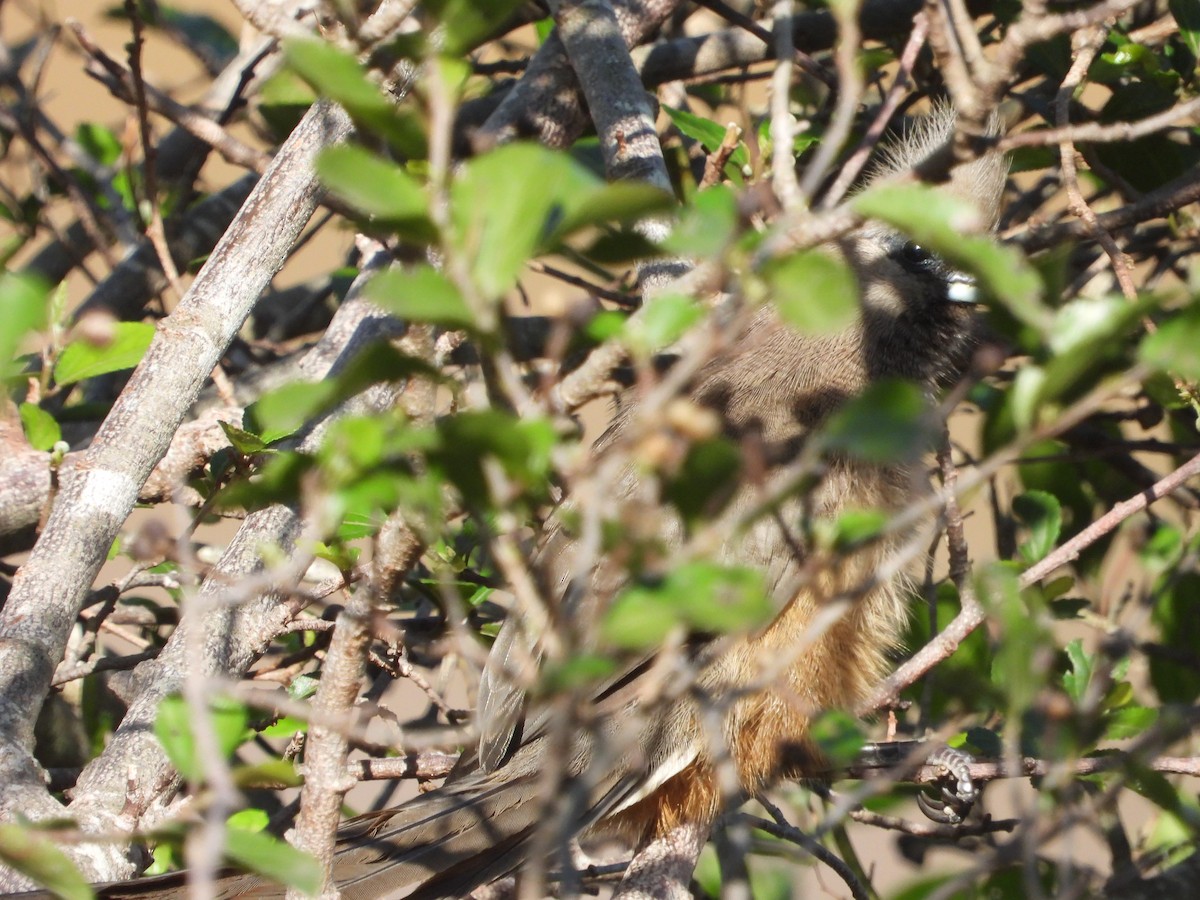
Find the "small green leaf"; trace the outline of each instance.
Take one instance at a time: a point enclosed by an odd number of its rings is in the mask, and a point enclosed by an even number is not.
[[[524,264],[568,217],[579,195],[593,193],[600,181],[566,155],[532,143],[512,143],[466,162],[450,189],[454,238],[460,253],[470,262],[472,278],[485,300],[496,300],[512,288]]]
[[[0,862],[25,875],[64,900],[91,900],[95,895],[91,887],[68,857],[56,844],[52,838],[41,835],[32,827],[20,824],[5,823],[0,825]]]
[[[306,675],[297,675],[289,684],[287,689],[290,697],[295,700],[303,700],[312,696],[316,691],[319,686],[319,680],[313,677]]]
[[[719,184],[700,191],[685,208],[679,222],[662,246],[668,252],[708,259],[718,257],[732,239],[738,224],[737,196],[728,185]]]
[[[1061,506],[1056,496],[1043,491],[1029,491],[1013,499],[1013,511],[1030,532],[1029,540],[1020,547],[1020,554],[1025,562],[1031,564],[1048,555],[1053,549],[1061,531],[1062,521]]]
[[[265,832],[238,829],[230,826],[225,845],[225,855],[231,863],[277,882],[297,889],[313,897],[318,896],[323,882],[321,867],[313,857],[301,851]]]
[[[354,57],[329,42],[307,38],[295,38],[284,41],[285,57],[290,67],[314,88],[319,96],[334,100],[346,110],[353,120],[369,132],[383,136],[407,158],[422,158],[426,152],[426,141],[422,130],[407,113],[398,113],[394,104],[380,89],[367,78],[363,68]]]
[[[340,145],[326,149],[318,158],[316,168],[318,175],[331,192],[374,220],[377,224],[393,229],[414,240],[427,241],[434,239],[436,230],[429,218],[427,197],[421,185],[399,165],[385,160],[361,147],[350,145]]]
[[[615,673],[617,662],[609,656],[593,654],[581,654],[572,657],[557,665],[548,665],[542,674],[539,691],[546,694],[552,694],[571,690],[577,687],[595,683]]]
[[[475,320],[461,294],[449,279],[430,266],[422,264],[403,272],[393,268],[381,272],[372,279],[366,290],[366,296],[382,308],[404,319],[416,322],[425,322],[451,328],[474,328]]]
[[[783,321],[799,332],[809,334],[823,334],[841,331],[854,323],[859,313],[857,280],[847,263],[821,250],[809,250],[789,255],[769,265],[764,273],[771,290],[771,299]]]
[[[894,380],[885,380],[874,384],[830,418],[822,436],[825,448],[872,462],[892,462],[915,458],[926,449],[932,437],[932,425],[926,400],[920,389],[911,383]]]
[[[330,381],[317,382],[298,382],[281,386],[266,393],[246,410],[245,419],[257,432],[262,441],[268,445],[294,433],[319,411],[331,407],[336,395],[336,384]]]
[[[1139,357],[1146,364],[1162,371],[1171,373],[1190,380],[1200,380],[1200,353],[1196,352],[1200,344],[1200,303],[1160,324],[1155,332],[1149,335],[1142,341],[1139,351]]]
[[[247,808],[234,813],[227,818],[226,823],[229,827],[242,831],[259,832],[264,830],[269,823],[269,817],[263,809]]]
[[[268,448],[268,443],[258,436],[225,421],[219,421],[220,426],[233,447],[244,456],[250,456],[261,452]]]
[[[275,759],[253,765],[239,766],[234,769],[233,776],[236,786],[242,790],[262,789],[277,790],[284,788],[302,786],[304,779],[297,773],[294,763],[281,759]],[[264,814],[263,824],[248,830],[261,830],[265,826],[266,818]],[[244,813],[259,813],[261,810],[243,810]],[[239,813],[230,819],[230,824],[235,824],[234,819]],[[238,823],[240,828],[249,826]]]
[[[567,156],[575,171],[572,178],[580,183],[573,191],[558,198],[562,205],[562,217],[542,243],[542,247],[548,247],[560,240],[586,227],[612,222],[627,223],[634,222],[648,215],[665,212],[675,207],[675,197],[644,182],[633,181],[601,182],[593,177]]]
[[[654,298],[642,308],[636,316],[629,319],[626,326],[626,335],[631,348],[645,357],[663,349],[676,341],[692,326],[704,317],[704,309],[695,298],[679,294],[666,294]]]
[[[658,584],[635,584],[625,589],[616,599],[606,615],[601,627],[604,638],[614,646],[631,649],[651,647],[661,642],[674,626],[681,624],[699,632],[722,633],[742,631],[761,625],[770,619],[773,609],[759,571],[746,567],[728,567],[704,561],[685,563],[673,570]]]
[[[0,326],[0,378],[7,379],[17,374],[22,367],[14,363],[14,356],[28,332],[42,327],[46,322],[47,288],[40,280],[32,277],[3,273],[0,278]]]
[[[116,322],[111,325],[111,339],[100,345],[80,339],[73,341],[64,348],[55,365],[54,376],[58,384],[65,385],[112,372],[133,368],[141,362],[153,339],[156,330],[153,324],[138,322]]]
[[[678,129],[686,136],[700,143],[708,153],[713,153],[719,149],[724,139],[726,128],[713,121],[681,109],[677,109],[664,104],[662,108],[667,114]],[[729,162],[739,170],[749,164],[749,155],[745,145],[740,143],[729,157]]]
[[[19,415],[23,425],[26,437],[31,447],[40,451],[50,451],[62,437],[60,426],[53,416],[34,403],[24,402],[19,405]]]
[[[190,781],[201,782],[205,776],[205,765],[197,758],[193,729],[193,709],[179,694],[166,697],[160,704],[155,722],[155,733],[171,761],[183,776]],[[249,714],[244,705],[228,697],[214,697],[209,703],[210,722],[217,739],[219,751],[225,759],[244,741]]]
[[[95,160],[103,165],[109,166],[114,164],[120,159],[123,148],[120,140],[111,129],[95,123],[85,122],[78,125],[75,136],[77,143]]]
[[[1074,639],[1067,645],[1066,651],[1070,665],[1071,671],[1063,674],[1062,679],[1064,688],[1068,694],[1077,704],[1081,702],[1093,675],[1095,658],[1084,652],[1082,648],[1082,643],[1081,639]]]
[[[718,505],[729,498],[732,486],[737,485],[737,475],[741,465],[741,456],[736,445],[730,440],[718,437],[693,443],[678,471],[664,487],[664,497],[677,508],[684,519],[690,526],[709,517]]]
[[[839,710],[829,710],[815,717],[810,724],[810,735],[820,748],[824,756],[834,769],[843,768],[853,763],[857,758],[865,743],[865,739],[859,722],[847,712]]]
[[[876,509],[851,509],[843,512],[836,520],[816,519],[811,523],[819,545],[836,553],[848,553],[879,535],[887,524],[890,518],[886,512]]]

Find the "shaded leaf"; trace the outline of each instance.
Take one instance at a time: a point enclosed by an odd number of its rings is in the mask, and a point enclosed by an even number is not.
[[[932,431],[927,402],[921,390],[911,383],[895,380],[884,380],[871,385],[858,397],[851,400],[829,420],[822,435],[823,446],[829,450],[841,452],[867,461],[892,462],[915,458],[929,445]]]
[[[1049,554],[1053,549],[1061,531],[1062,515],[1060,503],[1055,495],[1042,491],[1029,491],[1013,499],[1013,511],[1029,531],[1029,539],[1020,548],[1021,557],[1028,563],[1034,563]]]
[[[95,895],[90,885],[64,852],[57,847],[54,840],[40,834],[30,826],[3,822],[0,826],[0,862],[25,875],[65,900],[91,900]]]

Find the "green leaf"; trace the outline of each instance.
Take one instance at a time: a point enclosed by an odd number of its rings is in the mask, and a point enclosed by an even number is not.
[[[1140,735],[1158,720],[1158,710],[1151,708],[1133,705],[1127,705],[1114,710],[1106,715],[1104,721],[1105,726],[1104,735],[1104,740],[1124,740],[1136,737]]]
[[[541,487],[549,470],[551,452],[558,440],[557,432],[549,420],[532,418],[521,420],[498,410],[485,410],[476,412],[466,412],[439,420],[437,427],[441,439],[439,448],[428,452],[429,460],[441,467],[467,500],[474,503],[487,496],[487,487],[481,464],[483,458],[490,456],[498,461],[509,476],[534,489]]]
[[[475,320],[461,294],[449,279],[430,266],[422,264],[403,272],[393,268],[381,272],[372,279],[366,289],[366,297],[382,308],[404,319],[416,322],[425,322],[455,329],[461,328],[474,329]]]
[[[671,629],[680,624],[701,632],[728,633],[750,629],[768,621],[773,613],[772,603],[765,590],[761,572],[747,567],[727,567],[705,561],[682,564],[657,584],[635,584],[625,589],[616,599],[602,622],[602,635],[613,646],[630,649],[648,648],[662,642]]]
[[[678,510],[689,526],[706,519],[731,495],[731,487],[737,484],[737,475],[741,465],[741,455],[736,445],[727,439],[721,437],[694,443],[690,446],[680,470],[664,487],[664,495]]]
[[[423,158],[427,151],[424,132],[408,114],[398,113],[393,102],[366,77],[364,70],[355,58],[329,42],[307,38],[292,38],[284,41],[284,54],[289,66],[315,89],[318,95],[335,101],[366,131],[382,136],[407,158]]]
[[[769,265],[764,273],[771,290],[771,299],[783,321],[799,332],[807,334],[825,334],[844,330],[856,321],[859,309],[858,284],[853,272],[845,262],[822,250],[809,250],[789,255]]]
[[[708,259],[719,257],[732,239],[738,224],[737,196],[728,185],[719,184],[700,191],[685,208],[679,222],[662,246],[669,252]]]
[[[265,832],[244,830],[230,827],[225,845],[225,856],[233,864],[263,876],[275,882],[295,888],[313,897],[318,896],[323,882],[321,866],[312,856]]]
[[[447,56],[461,56],[468,53],[489,37],[521,4],[524,0],[489,0],[485,4],[474,0],[425,0],[424,6],[442,26],[440,51]]]
[[[888,223],[937,254],[948,263],[975,275],[984,293],[998,300],[1018,319],[1044,333],[1051,328],[1049,313],[1041,303],[1042,283],[1036,272],[1015,248],[997,243],[994,238],[972,233],[983,231],[987,223],[982,221],[978,210],[968,202],[925,185],[882,185],[867,190],[852,200],[852,207],[861,214]]]
[[[1062,521],[1061,506],[1056,496],[1043,491],[1029,491],[1013,499],[1013,511],[1030,532],[1029,540],[1021,546],[1020,553],[1024,561],[1031,564],[1043,558],[1052,551],[1061,531]]]
[[[38,834],[35,829],[26,825],[6,823],[0,825],[0,862],[27,876],[59,897],[69,900],[91,900],[95,895],[90,885],[64,852],[60,850],[52,838]]]
[[[253,434],[227,422],[219,421],[220,426],[233,447],[244,456],[250,456],[261,452],[268,448],[268,442],[257,435]]]
[[[1093,675],[1095,658],[1084,652],[1082,648],[1082,640],[1074,639],[1067,645],[1066,650],[1071,670],[1062,676],[1064,688],[1068,694],[1077,704],[1081,702]]]
[[[890,516],[882,510],[874,509],[850,509],[843,512],[836,520],[814,519],[811,524],[816,536],[819,546],[841,554],[848,553],[879,535],[890,520]]]
[[[259,832],[265,829],[269,823],[269,817],[264,810],[253,808],[247,808],[234,813],[227,818],[226,824],[231,827],[243,831]]]
[[[305,675],[297,675],[289,684],[287,689],[290,697],[295,700],[303,700],[312,696],[316,691],[319,686],[319,680],[311,676]]]
[[[298,382],[281,386],[266,393],[246,409],[245,420],[256,431],[263,442],[268,445],[294,433],[320,411],[332,407],[336,393],[336,384],[331,381],[317,382]]]
[[[566,155],[535,144],[513,142],[467,162],[451,187],[453,238],[462,257],[469,261],[472,279],[485,300],[495,301],[512,288],[523,266],[566,217],[572,197],[593,192],[600,182]]]
[[[676,341],[691,327],[703,318],[705,313],[703,306],[693,297],[677,294],[666,294],[654,298],[641,309],[637,315],[629,319],[626,326],[627,341],[634,351],[644,356],[648,356],[663,349]]]
[[[1169,0],[1168,6],[1174,17],[1179,28],[1179,32],[1194,57],[1200,57],[1200,5],[1192,0]]]
[[[60,426],[53,416],[34,403],[24,402],[19,405],[19,413],[28,442],[35,450],[48,451],[62,438]]]
[[[560,197],[562,217],[542,243],[542,247],[548,247],[586,227],[612,222],[630,223],[649,215],[672,210],[676,204],[672,195],[644,182],[634,181],[622,181],[607,183],[598,180],[573,160],[567,157],[575,171],[571,177],[580,183],[571,193]]]
[[[298,773],[294,764],[288,760],[274,759],[253,765],[237,766],[233,772],[234,783],[241,790],[250,790],[258,788],[273,790],[289,787],[300,787],[304,780]],[[260,830],[265,827],[266,819],[264,814],[263,825],[248,830]],[[243,810],[242,813],[260,813],[260,810]],[[234,819],[238,814],[234,815],[229,822],[234,825]],[[240,828],[249,826],[238,823]]]
[[[424,361],[406,354],[386,342],[370,344],[359,352],[334,379],[320,382],[296,382],[270,391],[247,409],[244,417],[246,429],[256,433],[268,444],[294,433],[303,425],[374,384],[417,376],[438,380],[441,375]]]
[[[421,185],[400,166],[381,158],[361,147],[350,145],[339,145],[323,151],[318,158],[316,168],[318,175],[331,192],[380,224],[414,240],[431,242],[436,236],[436,230],[429,218],[427,197]]]
[[[593,654],[578,654],[558,664],[547,665],[541,676],[540,692],[548,694],[559,693],[590,684],[594,684],[614,674],[616,670],[616,661],[608,656]]]
[[[94,123],[85,122],[78,125],[75,136],[77,142],[87,154],[102,165],[109,166],[114,164],[120,159],[123,149],[120,140],[110,128]]]
[[[830,710],[822,713],[813,719],[810,725],[810,735],[822,752],[826,760],[836,769],[850,765],[856,760],[865,743],[865,739],[859,722],[847,712],[839,710]]]
[[[920,389],[911,383],[895,380],[884,380],[871,385],[858,397],[853,399],[830,418],[821,437],[826,450],[841,452],[870,462],[892,462],[914,459],[930,445],[933,429],[926,399]]]
[[[101,345],[80,339],[73,341],[64,348],[55,365],[54,376],[58,384],[65,385],[112,372],[133,368],[141,362],[153,339],[156,330],[153,324],[139,322],[116,322],[111,325],[112,332],[111,339]]]
[[[170,695],[160,703],[155,722],[155,733],[171,761],[183,777],[193,782],[203,781],[206,767],[196,756],[193,727],[193,711],[180,695]],[[247,707],[229,697],[215,697],[210,700],[209,711],[210,721],[218,742],[218,749],[223,758],[228,758],[245,739],[249,717]]]
[[[3,273],[0,278],[0,326],[0,378],[9,379],[20,372],[21,367],[13,363],[15,354],[29,332],[42,327],[46,320],[47,298],[48,291],[41,280],[33,277]]]
[[[1162,371],[1171,373],[1189,380],[1200,380],[1200,353],[1196,352],[1200,344],[1200,303],[1160,324],[1155,332],[1146,336],[1139,349],[1139,359],[1148,365]]]
[[[678,129],[686,136],[700,143],[708,153],[712,153],[719,149],[724,139],[726,128],[713,121],[681,109],[677,109],[664,104],[662,108],[667,114]],[[740,170],[749,163],[749,154],[744,144],[740,143],[729,157],[729,163]]]

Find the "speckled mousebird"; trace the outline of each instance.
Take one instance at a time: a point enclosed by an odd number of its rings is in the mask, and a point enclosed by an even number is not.
[[[850,508],[902,509],[919,493],[924,476],[918,462],[871,464],[833,457],[815,489],[725,543],[719,560],[761,569],[779,611],[765,628],[732,638],[690,642],[683,653],[695,677],[689,689],[649,706],[641,683],[652,675],[653,658],[599,687],[590,698],[591,727],[564,735],[556,731],[553,716],[526,700],[512,669],[538,658],[537,638],[516,622],[506,624],[494,646],[482,681],[478,724],[481,740],[444,786],[391,810],[360,817],[344,825],[333,870],[344,898],[455,897],[518,869],[538,846],[539,827],[554,816],[560,833],[618,834],[637,846],[684,822],[711,825],[730,791],[720,775],[735,772],[738,792],[751,796],[780,779],[812,775],[804,761],[820,759],[808,740],[808,722],[818,710],[857,708],[884,674],[907,620],[902,578],[884,578],[814,637],[809,627],[826,600],[857,587],[894,555],[904,534],[875,543],[807,583],[799,577],[805,552],[780,524],[804,516],[831,518]],[[970,283],[899,233],[869,224],[830,248],[848,261],[858,278],[862,313],[853,325],[836,334],[805,336],[783,325],[769,305],[761,309],[736,343],[698,372],[688,397],[717,414],[726,435],[737,441],[753,440],[773,466],[792,460],[806,435],[849,398],[881,378],[905,378],[932,393],[962,377],[978,339]],[[956,169],[943,189],[972,201],[985,228],[997,219],[1007,164],[991,155]],[[953,131],[953,112],[943,107],[919,122],[890,152],[879,176],[906,170],[943,144]],[[602,562],[587,577],[562,586],[569,607],[581,616],[619,588],[622,577]],[[572,571],[574,540],[557,525],[544,542],[542,563],[565,573]],[[222,881],[223,896],[271,896],[282,891],[245,875]],[[168,881],[149,879],[105,890],[108,896],[170,896]],[[625,405],[598,445],[598,453],[620,438],[636,407],[636,398]],[[556,764],[570,777],[554,805],[544,798],[544,772]],[[638,489],[638,470],[628,468],[619,491],[628,497]],[[666,542],[678,541],[681,527],[668,517],[660,527]],[[750,506],[754,490],[743,485],[730,502]]]

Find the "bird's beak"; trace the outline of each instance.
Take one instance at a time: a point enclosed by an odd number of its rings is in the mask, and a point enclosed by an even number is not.
[[[980,293],[973,276],[959,271],[951,271],[946,278],[947,287],[946,292],[947,299],[956,303],[976,304],[981,302]]]

